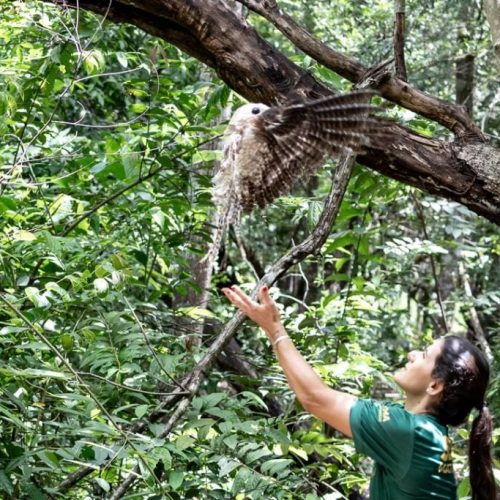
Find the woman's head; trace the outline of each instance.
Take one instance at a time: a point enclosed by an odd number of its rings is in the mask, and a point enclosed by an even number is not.
[[[425,398],[429,400],[437,399],[443,388],[443,382],[433,379],[433,371],[437,360],[441,354],[444,341],[443,339],[439,339],[421,351],[411,351],[408,355],[408,361],[405,366],[396,372],[394,378],[396,382],[404,391],[409,398],[416,399],[421,399]]]
[[[484,404],[485,394],[489,378],[489,365],[483,353],[466,339],[455,336],[448,336],[437,340],[422,352],[412,352],[408,355],[409,360],[405,368],[395,373],[395,380],[410,397],[425,399],[427,403],[427,410],[436,416],[442,424],[455,426],[464,422],[473,409],[477,409],[479,413],[473,422],[469,440],[469,455],[470,479],[473,500],[490,500],[496,498],[496,492],[492,469],[490,450],[491,444],[492,422],[488,408]]]
[[[458,336],[448,336],[436,340],[432,344],[422,351],[411,351],[408,356],[408,363],[395,373],[395,380],[408,396],[415,398],[426,398],[429,404],[428,411],[436,415],[443,424],[455,426],[463,423],[473,408],[481,409],[484,399],[489,377],[489,368],[488,363],[482,352],[466,339]]]
[[[454,336],[448,336],[443,338],[441,352],[437,358],[431,375],[434,380],[440,380],[443,384],[442,392],[433,409],[433,413],[445,424],[455,426],[464,422],[472,409],[482,410],[489,378],[489,365],[483,353],[465,338]]]

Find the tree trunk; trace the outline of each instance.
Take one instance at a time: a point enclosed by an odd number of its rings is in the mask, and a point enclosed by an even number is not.
[[[385,175],[428,192],[458,202],[495,223],[500,225],[500,151],[485,143],[482,134],[461,107],[443,101],[413,89],[407,84],[380,70],[371,71],[336,53],[338,57],[334,62],[346,76],[359,85],[375,86],[384,97],[400,103],[450,128],[460,140],[455,143],[421,136],[402,126],[385,120],[387,136],[357,158],[360,163]],[[291,97],[313,98],[329,94],[330,90],[314,79],[311,74],[295,65],[280,52],[263,40],[244,18],[234,13],[225,2],[217,0],[145,0],[139,3],[132,0],[116,0],[111,3],[106,0],[64,0],[65,5],[76,6],[103,14],[111,21],[130,23],[173,44],[214,69],[229,86],[250,101],[272,104],[284,102]],[[288,21],[288,37],[306,45],[310,42],[304,29],[300,34],[272,0],[241,1],[272,16],[279,22],[282,18]],[[317,41],[315,48],[319,54],[330,49]]]
[[[474,79],[474,55],[468,54],[455,60],[456,69],[456,103],[463,105],[469,116],[473,117],[473,101]]]

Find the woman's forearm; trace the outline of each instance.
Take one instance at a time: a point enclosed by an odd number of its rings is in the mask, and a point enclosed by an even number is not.
[[[282,368],[290,386],[303,406],[307,408],[310,404],[314,404],[314,399],[315,395],[328,388],[323,381],[293,344],[292,340],[289,337],[281,341],[274,347],[279,363]],[[272,343],[278,338],[287,334],[285,329],[282,325],[277,331],[271,332],[266,332]]]
[[[236,285],[230,289],[224,288],[222,290],[231,302],[262,328],[273,345],[288,382],[290,386],[305,409],[346,435],[351,437],[350,420],[350,410],[356,399],[355,397],[329,388],[315,372],[295,347],[288,337],[280,319],[280,315],[275,303],[269,295],[267,287],[263,286],[259,292],[260,304],[254,301],[240,290]]]

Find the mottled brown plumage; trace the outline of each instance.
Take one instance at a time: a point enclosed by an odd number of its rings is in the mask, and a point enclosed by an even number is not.
[[[221,167],[214,178],[213,200],[217,208],[216,226],[211,253],[218,249],[222,236],[230,223],[237,223],[241,211],[251,212],[256,206],[262,208],[278,197],[288,192],[299,179],[306,180],[321,166],[326,155],[334,155],[345,149],[357,152],[370,143],[370,138],[383,132],[380,121],[369,115],[378,109],[368,103],[374,93],[370,91],[356,91],[349,94],[331,96],[312,101],[283,106],[269,107],[263,104],[247,104],[238,109],[229,122]]]

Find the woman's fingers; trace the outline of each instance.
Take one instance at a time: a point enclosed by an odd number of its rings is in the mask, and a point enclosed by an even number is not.
[[[262,304],[265,305],[269,306],[274,304],[273,300],[269,294],[269,291],[267,286],[262,286],[259,291],[259,298]]]
[[[242,305],[242,303],[238,296],[231,290],[227,288],[223,288],[222,290],[223,292],[230,301],[232,303],[237,306]]]
[[[221,289],[225,294],[232,304],[239,308],[242,312],[246,313],[248,309],[248,306],[242,299],[234,290],[226,288]]]
[[[259,305],[255,302],[238,287],[238,286],[235,285],[230,288],[230,291],[236,295],[242,302],[244,304],[248,307],[251,308],[256,306]]]

